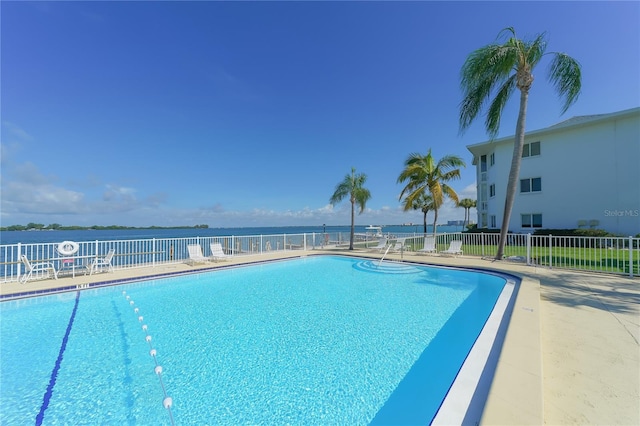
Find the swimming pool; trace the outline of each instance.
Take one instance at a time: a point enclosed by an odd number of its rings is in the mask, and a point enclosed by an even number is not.
[[[170,424],[171,418],[164,406],[163,386],[172,399],[171,414],[178,424],[284,424],[306,424],[431,423],[507,284],[502,276],[466,271],[343,257],[318,256],[270,263],[1,303],[0,392],[0,424],[35,422],[71,424],[88,423]],[[160,382],[154,359],[149,354],[151,345],[157,352],[156,359],[163,369]]]

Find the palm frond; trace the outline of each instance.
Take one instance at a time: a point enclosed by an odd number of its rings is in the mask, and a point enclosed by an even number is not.
[[[498,135],[500,125],[501,115],[508,100],[516,87],[516,74],[512,74],[503,84],[490,105],[486,114],[485,127],[492,138]]]
[[[457,194],[453,188],[446,184],[442,184],[442,189],[443,193],[457,204],[458,204],[459,200]]]
[[[466,163],[460,157],[453,155],[448,155],[441,158],[436,167],[442,170],[448,170],[457,167],[466,167]]]
[[[578,61],[563,53],[555,53],[550,65],[549,74],[548,78],[553,85],[561,99],[565,99],[562,109],[562,114],[576,101],[581,91],[581,67]]]
[[[531,42],[527,43],[526,50],[525,59],[527,64],[531,70],[536,66],[544,55],[546,48],[547,44],[546,39],[546,33],[541,33]]]
[[[441,175],[440,180],[445,181],[456,180],[460,178],[460,170],[458,169],[454,169],[456,170],[451,170]]]
[[[489,100],[496,87],[501,86],[508,80],[516,67],[518,62],[518,52],[516,46],[508,45],[491,45],[483,47],[471,53],[463,65],[461,72],[461,86],[463,93],[463,100],[460,106],[460,116],[459,120],[460,130],[464,131],[474,120]]]

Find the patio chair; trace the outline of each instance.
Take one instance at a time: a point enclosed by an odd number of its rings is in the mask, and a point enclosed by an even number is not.
[[[436,253],[437,249],[436,251],[435,238],[432,236],[428,236],[424,238],[424,244],[423,248],[417,250],[417,253]]]
[[[57,279],[57,272],[52,262],[41,262],[31,263],[25,255],[21,255],[20,258],[25,267],[25,273],[20,279],[20,283],[25,283],[29,280],[35,277],[44,278],[49,278],[51,271],[55,279]]]
[[[391,249],[392,252],[400,252],[405,250],[405,242],[406,238],[398,238],[395,243]]]
[[[207,263],[210,259],[204,256],[202,250],[201,246],[198,244],[187,245],[189,256],[188,263],[192,264],[202,263]]]
[[[378,244],[379,245],[370,248],[370,250],[376,250],[381,252],[387,248],[388,243],[388,239],[387,237],[383,237],[379,239]]]
[[[108,272],[113,272],[113,267],[111,261],[115,253],[115,249],[111,248],[108,252],[106,256],[102,257],[97,257],[93,260],[89,266],[90,274],[91,275],[99,269],[106,267]]]
[[[454,256],[458,254],[461,255],[463,254],[462,247],[462,241],[460,240],[451,240],[450,244],[448,249],[441,252],[439,253],[446,254],[450,254],[454,255]]]
[[[224,252],[221,243],[212,243],[210,244],[211,254],[211,259],[215,261],[218,260],[229,260],[233,257]]]

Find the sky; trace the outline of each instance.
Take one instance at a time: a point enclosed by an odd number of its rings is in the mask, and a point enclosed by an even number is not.
[[[582,92],[577,102],[562,116],[562,104],[546,77],[548,59],[537,66],[529,100],[526,129],[541,129],[574,116],[615,112],[640,106],[640,2],[342,2],[206,2],[0,2],[1,226],[25,224],[168,226],[206,224],[212,227],[349,225],[350,201],[331,206],[328,200],[352,167],[364,174],[371,196],[356,225],[422,223],[420,211],[403,212],[398,198],[403,186],[396,181],[409,154],[457,155],[467,162],[459,180],[450,183],[461,198],[476,198],[475,168],[466,146],[489,140],[481,116],[464,134],[459,130],[460,70],[470,52],[495,41],[502,28],[513,27],[520,38],[529,38],[546,31],[549,52],[565,52],[582,64]],[[518,94],[506,105],[498,137],[514,135],[518,108]],[[448,202],[440,209],[438,223],[463,219],[464,210]]]

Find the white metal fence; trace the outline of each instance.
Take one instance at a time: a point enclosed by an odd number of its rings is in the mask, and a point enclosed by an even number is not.
[[[627,275],[631,277],[640,275],[640,238],[626,237],[587,237],[517,234],[508,234],[503,257],[516,261],[520,261],[529,265],[545,266],[555,268],[621,274]],[[496,233],[447,233],[437,235],[437,252],[446,250],[452,240],[460,240],[463,244],[462,248],[465,256],[496,257],[500,235]],[[410,238],[406,240],[413,244],[413,249],[420,249],[423,244],[423,236]]]
[[[188,260],[188,244],[200,244],[205,256],[211,255],[210,244],[216,242],[221,244],[225,253],[234,256],[253,255],[276,251],[309,250],[321,248],[349,247],[349,233],[307,233],[301,234],[258,235],[248,236],[222,236],[129,240],[91,241],[78,242],[79,249],[75,256],[80,262],[90,262],[93,257],[106,255],[110,249],[116,250],[112,262],[114,269],[138,268],[173,263],[181,263]],[[505,257],[531,265],[628,275],[632,277],[640,275],[640,238],[624,237],[576,237],[542,236],[526,234],[509,234],[504,253]],[[25,255],[31,262],[60,262],[69,256],[61,256],[56,250],[58,243],[38,243],[0,245],[0,282],[16,282],[25,271],[20,261],[20,255]],[[461,240],[464,256],[494,257],[497,251],[499,234],[487,233],[448,233],[437,235],[437,252],[445,250],[453,240]],[[390,241],[399,238],[405,238],[405,251],[415,251],[424,246],[424,234],[399,234],[390,236]],[[355,242],[355,248],[365,248],[377,244],[377,239],[358,235]]]

